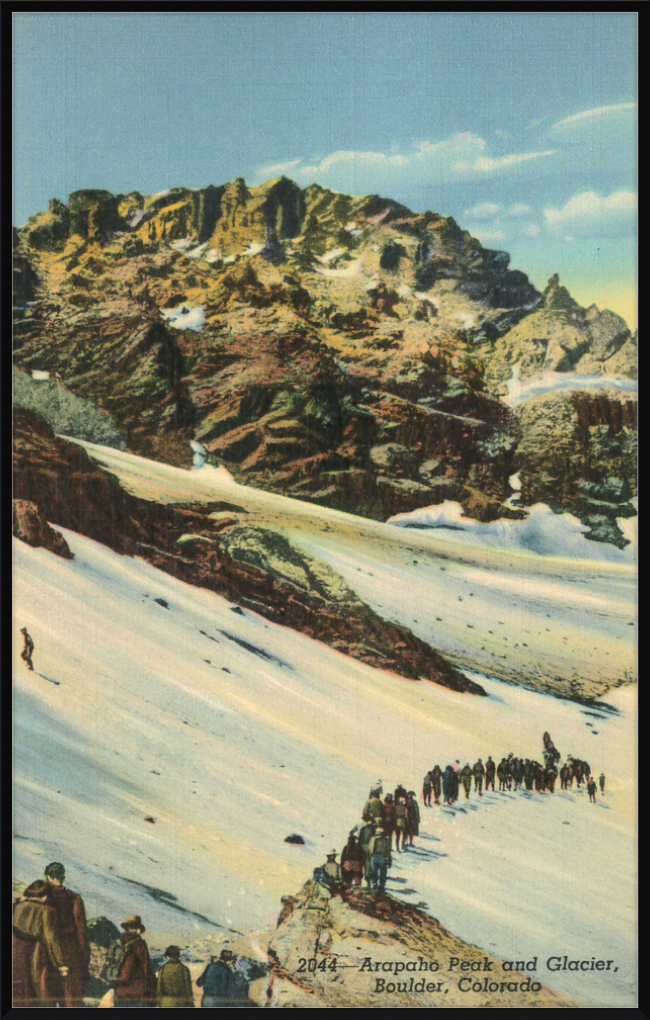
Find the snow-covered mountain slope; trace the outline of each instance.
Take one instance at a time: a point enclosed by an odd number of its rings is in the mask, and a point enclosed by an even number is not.
[[[282,896],[297,890],[332,845],[340,847],[358,818],[370,783],[381,776],[388,789],[401,780],[418,791],[422,773],[436,763],[513,753],[539,758],[542,731],[548,729],[561,752],[583,758],[607,774],[607,796],[591,806],[583,794],[489,796],[466,812],[426,808],[417,852],[396,860],[389,888],[409,902],[427,902],[427,909],[454,933],[507,959],[559,956],[616,959],[615,974],[540,973],[544,983],[590,1005],[630,1004],[633,971],[635,818],[634,687],[611,693],[605,701],[619,705],[620,715],[482,679],[491,697],[479,698],[380,672],[137,561],[123,557],[86,538],[63,531],[76,558],[71,562],[15,541],[15,629],[26,625],[35,640],[35,672],[28,672],[14,647],[15,878],[27,881],[37,876],[49,860],[65,861],[71,886],[84,895],[90,915],[142,915],[149,929],[201,930],[213,924],[242,931],[274,924]],[[304,847],[283,842],[294,831],[304,836]]]
[[[542,556],[518,546],[500,548],[441,533],[395,527],[235,483],[225,470],[208,467],[191,472],[90,443],[81,443],[100,464],[117,476],[125,488],[143,498],[172,503],[204,504],[227,499],[248,511],[247,523],[275,528],[308,553],[323,560],[340,573],[362,599],[387,620],[409,627],[416,635],[463,666],[505,680],[539,686],[567,695],[597,693],[636,677],[636,571],[633,565],[572,559],[566,556]]]

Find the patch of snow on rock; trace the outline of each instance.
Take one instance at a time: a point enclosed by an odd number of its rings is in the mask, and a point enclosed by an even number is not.
[[[525,380],[520,379],[520,365],[518,362],[513,368],[512,376],[508,383],[508,393],[501,399],[512,408],[528,400],[548,392],[574,392],[580,390],[607,389],[637,393],[637,381],[623,376],[595,375],[581,375],[574,373],[562,373],[551,371],[540,372]]]
[[[184,303],[172,309],[163,310],[162,316],[168,323],[171,327],[179,329],[189,329],[199,332],[205,323],[205,315],[204,306],[200,305],[191,307]]]

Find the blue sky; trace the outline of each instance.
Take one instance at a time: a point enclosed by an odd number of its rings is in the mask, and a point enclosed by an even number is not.
[[[488,246],[505,249],[539,287],[556,270],[582,303],[604,302],[635,324],[636,76],[636,15],[631,13],[463,14],[92,14],[21,13],[14,16],[14,221],[20,225],[49,201],[85,187],[152,193],[177,185],[199,187],[241,176],[252,184],[283,173],[304,185],[315,180],[338,191],[383,193],[419,211],[430,209],[454,217]]]

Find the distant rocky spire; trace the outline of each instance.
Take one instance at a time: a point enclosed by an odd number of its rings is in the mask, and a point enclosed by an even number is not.
[[[544,291],[544,304],[547,309],[555,309],[562,310],[572,313],[582,313],[583,309],[572,297],[567,288],[560,284],[559,274],[554,274],[549,280],[546,288]]]

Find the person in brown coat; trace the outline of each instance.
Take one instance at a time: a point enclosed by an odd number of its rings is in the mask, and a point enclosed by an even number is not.
[[[157,985],[147,945],[142,936],[146,929],[139,916],[135,915],[126,919],[120,926],[125,930],[120,939],[126,951],[119,968],[117,978],[114,982],[115,994],[114,1007],[155,1008],[157,996]]]
[[[73,1008],[82,1008],[89,975],[90,949],[87,936],[85,907],[82,898],[76,893],[64,887],[66,874],[64,864],[53,862],[45,868],[45,877],[49,886],[49,894],[48,901],[56,912],[59,935],[69,972],[65,981],[60,982],[57,997],[60,1007]]]
[[[343,880],[346,886],[354,885],[360,887],[362,879],[364,855],[356,834],[352,833],[348,836],[348,841],[341,854],[340,860]]]
[[[406,804],[407,812],[407,832],[409,840],[409,845],[413,847],[413,837],[419,835],[420,812],[415,791],[410,791],[407,796]]]
[[[56,912],[48,902],[49,887],[47,882],[38,879],[26,888],[22,899],[14,906],[12,951],[13,963],[13,1007],[55,1007],[59,981],[65,981],[68,973],[62,946],[58,933]]]

